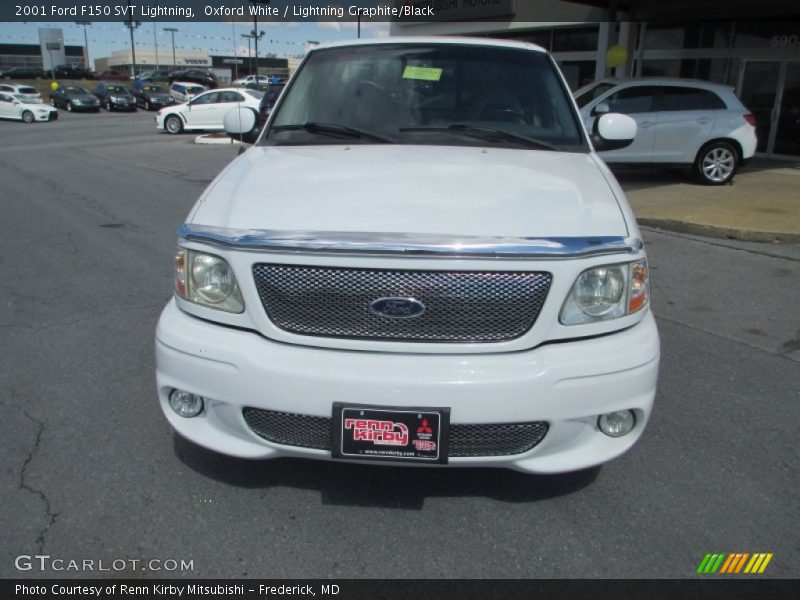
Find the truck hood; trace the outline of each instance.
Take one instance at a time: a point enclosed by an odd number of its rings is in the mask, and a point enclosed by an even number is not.
[[[391,232],[474,236],[541,237],[628,236],[628,230],[619,203],[600,169],[590,154],[477,147],[357,144],[321,146],[255,146],[234,161],[215,179],[198,201],[188,223],[240,229],[264,229],[286,231]]]

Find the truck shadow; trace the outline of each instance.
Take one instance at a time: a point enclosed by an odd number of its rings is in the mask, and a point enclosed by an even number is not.
[[[410,510],[421,510],[427,497],[483,497],[506,502],[523,503],[539,501],[573,493],[591,484],[599,474],[601,467],[557,475],[531,475],[504,469],[402,467],[365,465],[289,458],[266,460],[247,460],[225,456],[196,445],[175,433],[173,439],[176,456],[187,467],[204,476],[229,485],[250,489],[269,488],[276,486],[319,490],[323,504],[345,506],[391,508]]]

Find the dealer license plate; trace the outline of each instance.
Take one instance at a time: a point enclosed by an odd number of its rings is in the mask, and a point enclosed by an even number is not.
[[[334,444],[332,454],[333,458],[354,458],[370,460],[389,460],[446,464],[450,408],[383,407],[334,403],[332,420]]]

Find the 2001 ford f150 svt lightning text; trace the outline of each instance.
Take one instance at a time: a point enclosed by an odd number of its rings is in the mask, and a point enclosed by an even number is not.
[[[628,450],[642,434],[653,405],[659,361],[659,338],[649,304],[648,264],[637,225],[618,182],[594,152],[629,145],[637,130],[629,116],[605,113],[585,132],[564,80],[548,53],[527,43],[451,38],[392,39],[338,43],[311,49],[282,94],[256,144],[227,166],[206,189],[180,229],[175,266],[175,293],[160,317],[156,335],[157,391],[166,418],[181,435],[202,446],[234,456],[256,458],[289,456],[352,461],[512,468],[533,473],[569,472],[605,462]],[[249,132],[255,120],[248,108],[232,109],[225,119],[230,134]]]

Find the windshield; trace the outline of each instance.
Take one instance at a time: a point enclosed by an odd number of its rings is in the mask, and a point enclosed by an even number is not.
[[[127,94],[127,90],[125,87],[117,85],[109,85],[106,90],[110,93]]]
[[[14,98],[19,101],[26,104],[36,104],[39,102],[38,101],[30,97],[18,94],[14,94]]]
[[[69,85],[64,87],[64,91],[66,94],[75,95],[81,94],[84,95],[88,95],[88,93],[83,87],[76,85]]]
[[[556,148],[562,150],[588,150],[566,90],[550,58],[544,53],[521,49],[449,44],[387,44],[343,47],[315,51],[308,56],[285,94],[262,144],[315,144],[352,142],[460,145],[494,145]]]
[[[590,87],[581,89],[576,92],[576,102],[579,108],[582,108],[594,99],[600,96],[615,86],[616,84],[605,82],[595,84]]]
[[[187,86],[186,91],[186,93],[196,95],[201,93],[205,91],[206,89],[205,87],[199,86]]]
[[[159,93],[164,91],[162,87],[158,86],[149,85],[141,87],[143,88],[141,89],[146,92],[155,93]]]
[[[18,88],[18,92],[22,94],[37,95],[40,93],[34,88],[32,87],[22,86]]]

